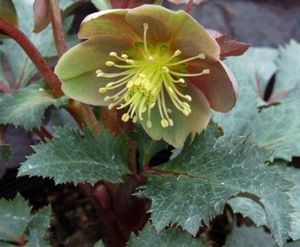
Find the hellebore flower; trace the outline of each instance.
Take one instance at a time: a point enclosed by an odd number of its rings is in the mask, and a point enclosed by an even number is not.
[[[125,122],[131,120],[135,122],[139,121],[149,136],[156,140],[162,139],[176,147],[182,146],[189,134],[201,132],[207,125],[210,119],[210,108],[223,112],[229,111],[235,104],[237,96],[237,88],[234,77],[220,60],[220,48],[218,44],[201,25],[183,11],[174,12],[162,7],[153,5],[145,5],[133,9],[111,10],[98,12],[90,15],[85,18],[80,27],[79,38],[87,40],[68,51],[59,61],[55,69],[56,73],[62,81],[62,88],[66,95],[82,102],[94,105],[105,105],[110,109],[115,108],[125,111],[121,118]]]

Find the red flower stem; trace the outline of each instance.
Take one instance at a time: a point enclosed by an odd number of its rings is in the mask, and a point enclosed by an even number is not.
[[[21,86],[24,79],[25,73],[28,63],[29,60],[28,57],[26,57],[24,63],[19,79],[18,83],[16,87],[16,89],[19,89]]]
[[[48,65],[46,61],[35,47],[27,37],[19,30],[6,21],[0,17],[0,31],[6,34],[12,38],[20,45],[30,58],[42,75],[45,80],[48,84],[53,90],[56,97],[60,97],[64,95],[61,89],[61,83],[58,77],[54,73]],[[78,102],[70,101],[74,102],[69,105],[68,109],[70,112],[79,123],[82,126],[88,127],[95,135],[99,134],[100,130],[100,126],[95,116],[90,107],[84,104]]]
[[[64,95],[61,89],[61,83],[58,78],[53,72],[48,65],[46,61],[41,55],[39,52],[31,42],[22,32],[13,26],[8,22],[1,18],[0,19],[0,30],[7,35],[14,39],[23,49],[27,54],[38,69],[48,84],[53,90],[55,94],[56,98]]]
[[[184,11],[189,14],[190,14],[192,10],[193,0],[189,0],[189,2],[188,2]]]
[[[107,236],[109,236],[110,244],[110,246],[115,247],[125,247],[126,243],[124,239],[122,238],[121,234],[118,230],[118,228],[110,218],[109,215],[106,210],[102,208],[100,204],[95,197],[93,192],[93,188],[89,184],[85,183],[79,184],[79,186],[82,189],[85,194],[89,199],[91,203],[96,210],[96,212],[99,218],[102,222],[105,227],[104,229],[106,232]]]
[[[4,93],[10,93],[11,91],[11,89],[5,84],[1,81],[0,82],[0,91],[2,91]]]
[[[61,13],[59,4],[59,0],[50,0],[49,4],[50,6],[50,11],[52,27],[55,43],[58,55],[60,57],[67,51],[67,47],[66,43],[63,29]]]

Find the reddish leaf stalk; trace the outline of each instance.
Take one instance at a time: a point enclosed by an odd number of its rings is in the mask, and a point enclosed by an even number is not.
[[[86,127],[87,128],[96,136],[100,134],[100,128],[101,130],[99,123],[94,114],[90,106],[73,100],[70,100],[70,102],[68,108],[69,111],[81,127],[85,128]]]
[[[110,218],[106,210],[102,208],[100,204],[95,197],[93,192],[93,188],[88,184],[86,183],[82,184],[84,183],[78,185],[83,190],[85,194],[89,199],[91,203],[96,210],[96,212],[103,224],[111,242],[110,246],[115,247],[122,247],[126,245],[126,241],[122,238],[121,234],[118,230],[118,228],[113,222]]]
[[[188,2],[184,11],[189,14],[190,14],[192,10],[193,0],[189,0],[189,2]]]
[[[42,125],[40,128],[41,129],[35,129],[34,132],[41,138],[42,142],[46,142],[48,138],[49,139],[53,139],[53,137],[51,133]]]
[[[5,84],[1,81],[0,82],[0,91],[2,91],[4,93],[10,93],[11,91],[11,89]]]
[[[16,87],[16,89],[19,89],[21,86],[24,79],[25,73],[28,63],[29,60],[28,57],[26,57],[24,63],[19,79],[18,83]]]
[[[0,18],[0,30],[6,34],[11,37],[20,45],[30,58],[37,68],[41,73],[43,77],[48,84],[53,90],[56,97],[60,97],[64,95],[61,89],[61,83],[58,77],[54,73],[48,65],[46,61],[35,47],[27,37],[19,30],[14,27],[4,19]],[[68,109],[71,113],[81,126],[85,126],[89,128],[95,135],[99,134],[100,130],[100,126],[91,108],[87,105],[77,102],[70,105]]]
[[[4,33],[12,38],[21,46],[41,73],[48,84],[53,90],[55,94],[56,98],[64,95],[61,89],[61,83],[58,78],[53,72],[48,65],[46,61],[35,47],[27,37],[19,30],[6,21],[4,19],[0,18],[0,30]]]
[[[63,29],[61,13],[59,5],[59,0],[50,0],[50,10],[52,27],[55,43],[58,55],[60,57],[67,51],[67,47],[66,43]]]

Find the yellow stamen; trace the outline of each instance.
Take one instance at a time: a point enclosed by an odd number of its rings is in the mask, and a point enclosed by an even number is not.
[[[96,70],[96,77],[101,78],[115,78],[115,80],[110,81],[103,87],[99,88],[99,93],[104,94],[110,91],[110,95],[104,97],[104,101],[112,101],[107,108],[127,109],[127,112],[122,115],[121,120],[127,123],[131,118],[133,122],[144,121],[144,114],[147,114],[146,121],[147,128],[152,128],[151,113],[155,106],[158,111],[160,116],[160,127],[167,128],[171,127],[175,124],[171,117],[173,113],[171,109],[171,105],[185,116],[191,115],[191,106],[188,102],[192,102],[192,97],[184,92],[182,87],[189,85],[183,77],[192,77],[205,75],[210,73],[210,69],[205,69],[199,73],[180,73],[181,69],[188,67],[188,62],[198,59],[206,59],[205,54],[201,53],[190,58],[180,59],[181,51],[176,49],[172,54],[168,45],[147,43],[147,33],[149,29],[149,25],[145,22],[143,25],[144,30],[142,42],[126,54],[124,53],[119,54],[113,50],[108,54],[115,59],[105,61],[105,65],[115,71],[116,73],[105,72],[100,69]],[[112,95],[113,89],[117,92]],[[170,100],[165,100],[167,96]]]

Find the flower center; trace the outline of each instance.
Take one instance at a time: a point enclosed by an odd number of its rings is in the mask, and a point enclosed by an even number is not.
[[[191,108],[188,102],[192,101],[192,97],[181,92],[180,88],[188,85],[183,77],[194,77],[211,73],[209,69],[205,69],[201,72],[192,74],[187,72],[186,67],[188,62],[197,59],[205,59],[205,54],[202,53],[190,58],[184,59],[179,58],[181,51],[177,49],[172,55],[167,45],[163,44],[155,45],[147,43],[147,36],[148,24],[144,22],[144,29],[143,42],[137,42],[135,45],[137,46],[136,50],[132,50],[123,53],[119,56],[116,52],[112,51],[109,55],[115,58],[119,63],[111,61],[106,61],[105,66],[112,67],[122,70],[118,73],[105,73],[101,70],[96,70],[96,76],[106,78],[117,78],[114,81],[107,83],[105,87],[99,88],[99,94],[105,94],[110,90],[114,90],[115,94],[111,96],[106,96],[104,101],[112,101],[108,106],[110,110],[114,107],[121,109],[128,108],[127,112],[122,115],[122,121],[127,122],[130,118],[135,123],[138,119],[143,120],[145,113],[147,116],[147,127],[151,128],[152,124],[151,119],[151,110],[157,105],[161,120],[161,126],[165,128],[173,125],[173,121],[171,117],[171,110],[167,106],[165,95],[168,94],[169,98],[174,106],[187,117],[191,112]],[[131,53],[135,55],[136,59],[129,58]]]

